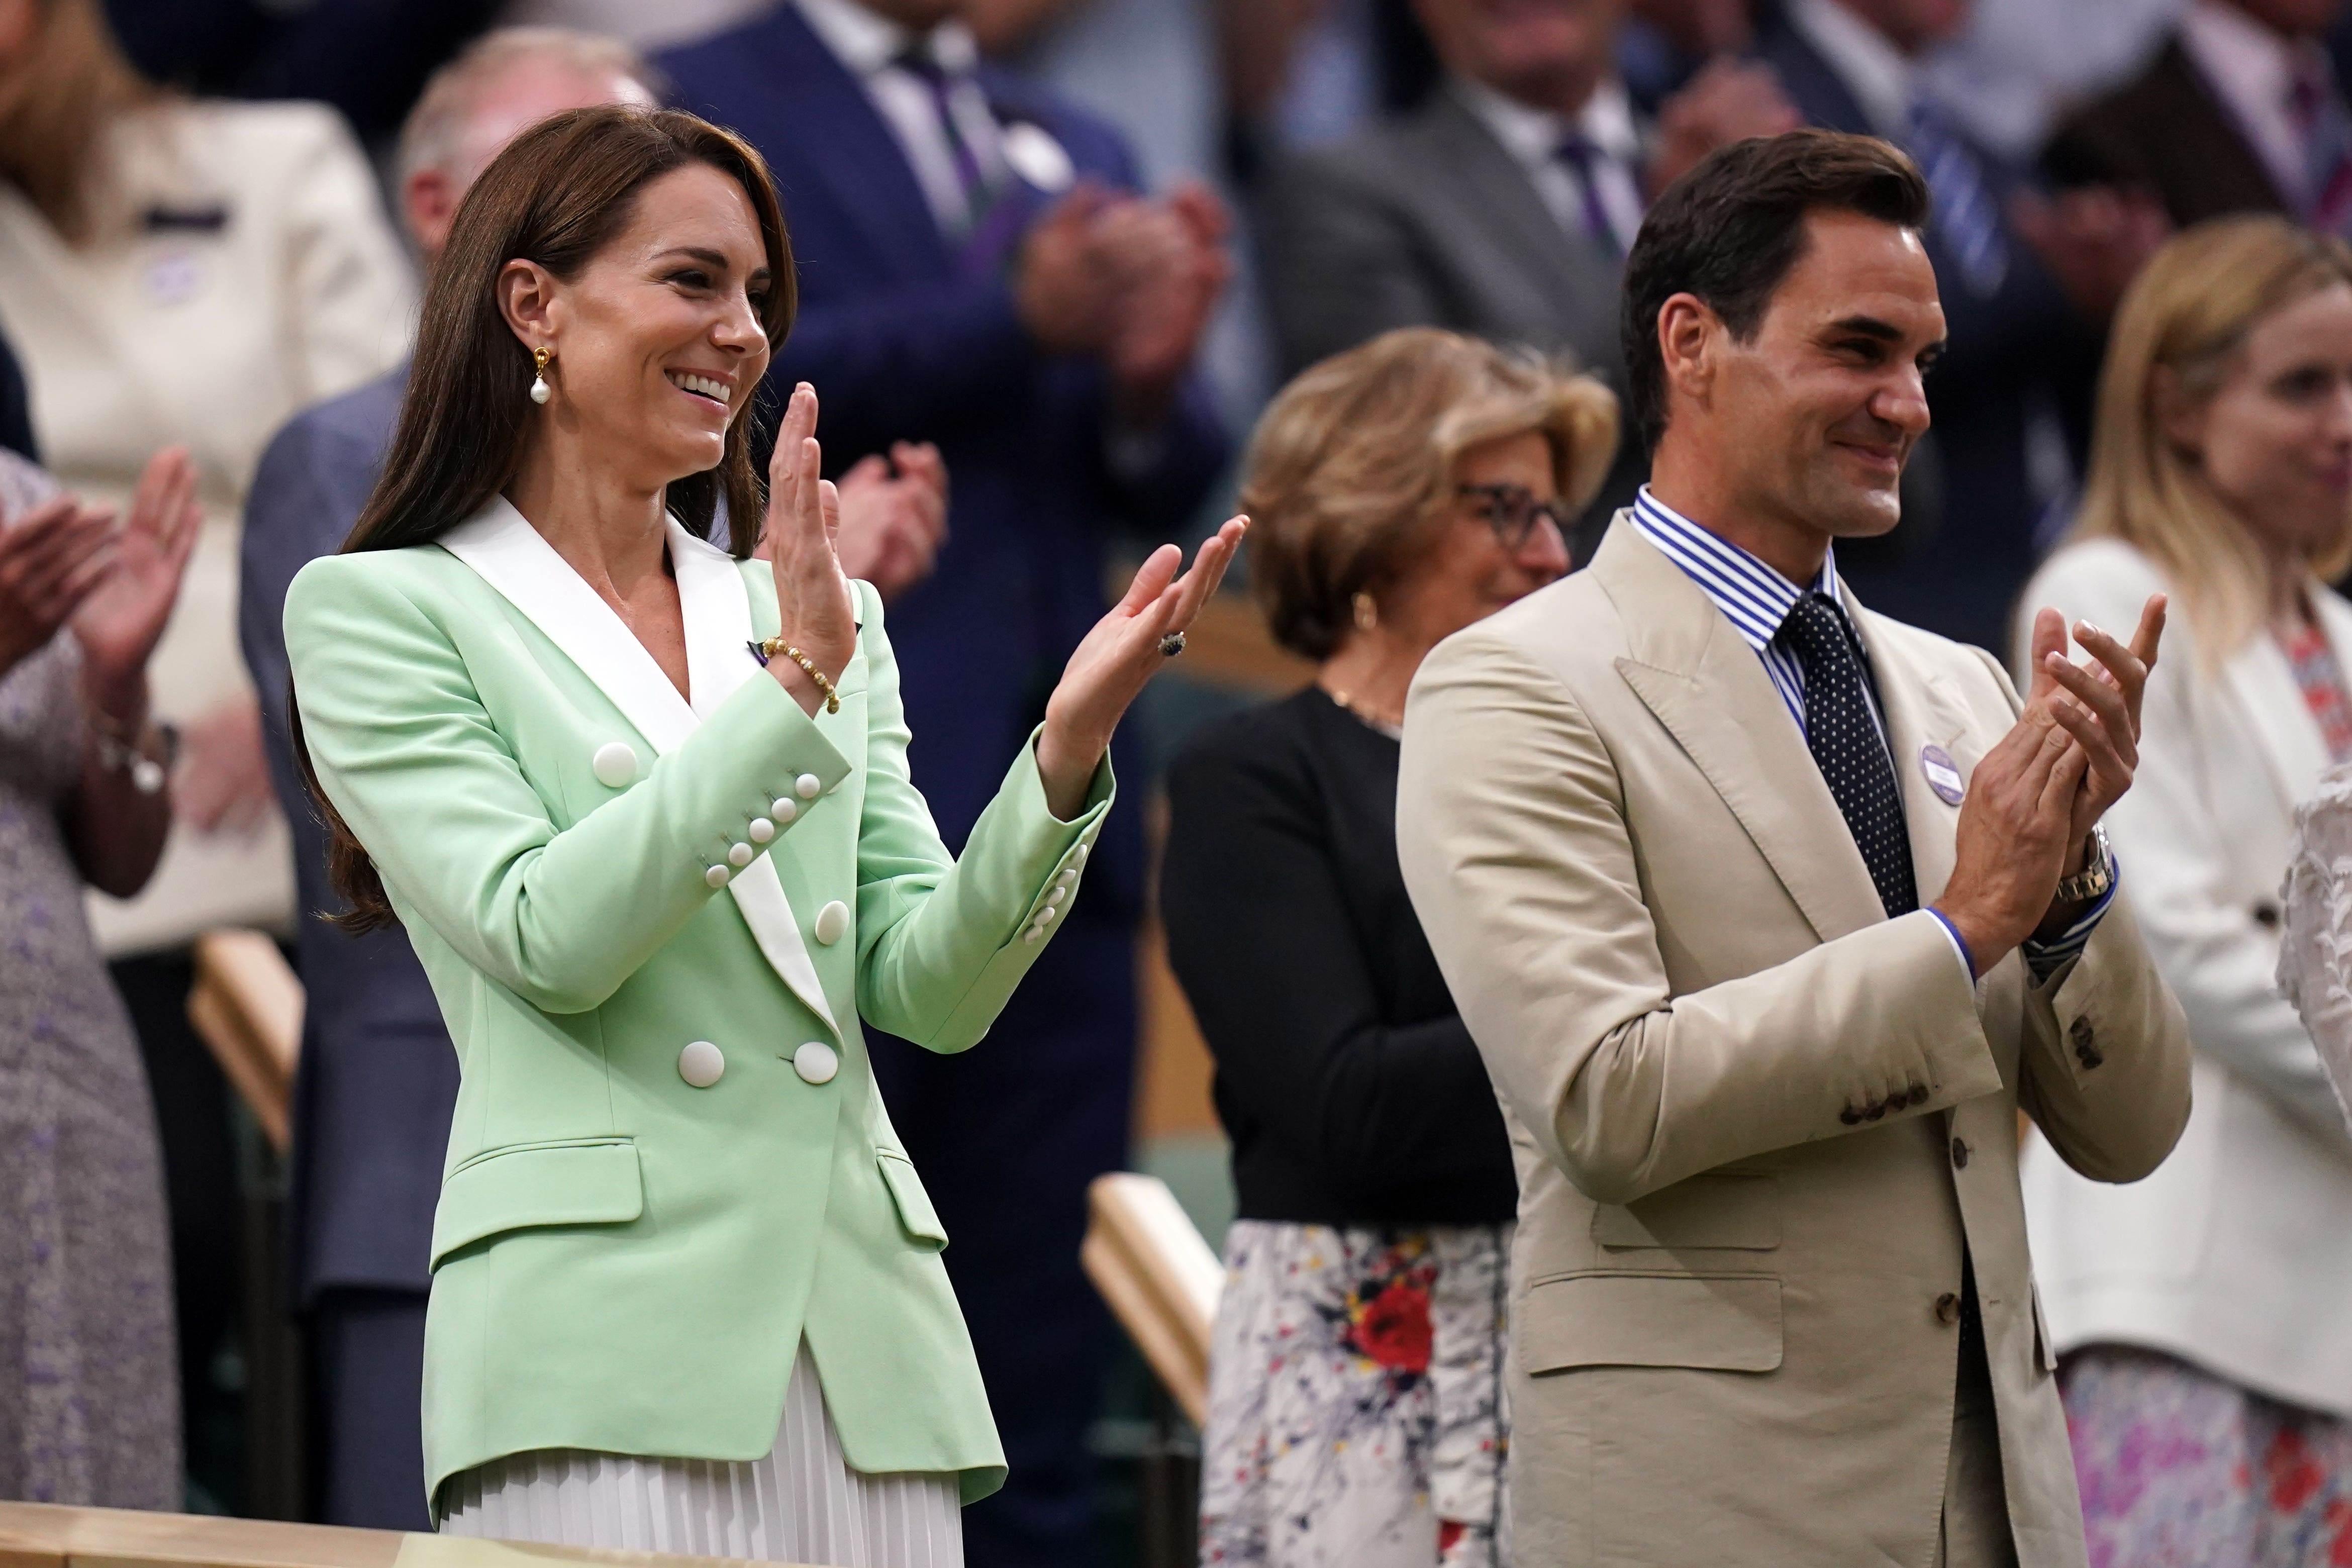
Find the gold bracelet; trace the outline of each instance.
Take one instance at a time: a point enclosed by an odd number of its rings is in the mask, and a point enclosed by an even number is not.
[[[834,683],[816,668],[808,655],[779,637],[768,637],[758,644],[759,651],[766,658],[772,658],[780,653],[802,668],[821,692],[827,714],[838,714],[839,702]]]

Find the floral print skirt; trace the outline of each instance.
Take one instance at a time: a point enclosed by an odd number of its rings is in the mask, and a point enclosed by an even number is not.
[[[2270,1400],[2159,1352],[2097,1345],[2066,1356],[2059,1375],[2083,1501],[2090,1568],[2352,1568],[2352,1422]]]
[[[1510,1226],[1383,1230],[1244,1220],[1233,1226],[1224,1248],[1228,1278],[1215,1321],[1202,1470],[1201,1563],[1263,1568],[1506,1568],[1504,1485],[1509,1418],[1504,1384]]]

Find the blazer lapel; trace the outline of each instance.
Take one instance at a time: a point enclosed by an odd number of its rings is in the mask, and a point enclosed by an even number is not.
[[[472,569],[534,624],[604,694],[658,753],[674,750],[698,723],[695,712],[626,626],[510,503],[496,496],[477,516],[443,535],[438,543]]]
[[[2255,737],[2264,768],[2278,794],[2280,805],[2288,812],[2309,795],[2330,763],[2325,742],[2283,649],[2266,629],[2260,629],[2225,662],[2221,678]],[[2352,647],[2352,617],[2315,593],[2322,628],[2341,663]]]
[[[848,257],[820,252],[814,261],[843,270],[877,266],[899,280],[939,278],[951,270],[954,258],[899,142],[858,80],[789,4],[777,7],[758,33],[759,47],[776,87],[771,99],[788,145],[767,148],[789,207],[794,182],[813,179],[830,186],[834,199],[867,242],[867,254],[853,263]],[[793,145],[822,150],[822,155],[790,157]],[[845,278],[835,288],[850,287]]]
[[[1694,763],[1747,833],[1822,942],[1833,940],[1885,918],[1866,867],[1801,731],[1762,668],[1761,660],[1699,588],[1636,531],[1621,511],[1591,565],[1623,616],[1631,651],[1615,662],[1623,678]]]
[[[674,749],[758,667],[744,646],[751,638],[748,600],[730,558],[669,520],[669,542],[687,637],[691,703],[681,696],[627,626],[511,504],[496,497],[479,515],[443,536],[440,542],[519,609],[604,693],[659,754]],[[759,856],[728,884],[748,928],[769,963],[805,1005],[840,1033],[770,855]]]

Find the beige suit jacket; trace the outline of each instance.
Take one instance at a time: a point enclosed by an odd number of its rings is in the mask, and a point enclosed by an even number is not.
[[[2048,1336],[2039,1326],[2019,1194],[2015,1111],[2024,1108],[2078,1171],[2104,1181],[2136,1180],[2165,1157],[2189,1113],[2189,1051],[2180,1011],[2155,974],[2120,897],[2083,954],[2038,990],[2014,953],[1974,985],[1932,914],[1887,920],[1832,796],[1757,656],[1703,593],[1619,516],[1591,568],[1444,642],[1423,665],[1408,706],[1398,805],[1402,864],[1421,920],[1500,1093],[1522,1183],[1513,1287],[1513,1518],[1521,1561],[1555,1564],[1928,1565],[1934,1558],[1952,1424],[1963,1247],[1974,1255],[2012,1523],[2023,1568],[2080,1568],[2083,1528]],[[1921,900],[1936,898],[1950,875],[1957,811],[1930,790],[1918,758],[1933,743],[1968,770],[2011,725],[2018,700],[1991,657],[1859,610],[1905,800]]]

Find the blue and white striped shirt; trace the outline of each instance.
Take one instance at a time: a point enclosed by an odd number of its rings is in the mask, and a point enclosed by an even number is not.
[[[1864,689],[1883,742],[1886,740],[1885,721],[1866,651],[1852,623],[1852,612],[1835,572],[1833,549],[1826,551],[1821,572],[1811,585],[1801,588],[1751,553],[1689,520],[1655,499],[1646,485],[1640,489],[1631,513],[1634,528],[1695,583],[1760,658],[1767,673],[1801,731],[1806,722],[1804,672],[1797,654],[1779,637],[1788,616],[1807,593],[1818,591],[1838,606],[1864,675]],[[2083,949],[2114,899],[2112,887],[2071,928],[2049,943],[2029,940],[2021,949],[2038,983]],[[1938,910],[1928,909],[1945,930],[1973,977],[1976,964],[1958,930]]]

